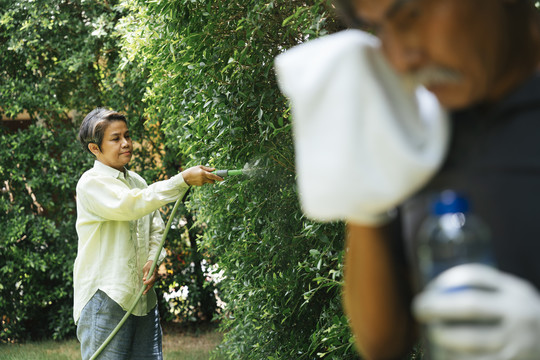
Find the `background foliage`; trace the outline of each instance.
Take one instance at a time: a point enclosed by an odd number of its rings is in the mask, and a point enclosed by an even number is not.
[[[10,186],[2,195],[0,221],[8,227],[0,236],[0,258],[7,260],[1,263],[0,311],[3,318],[2,341],[52,335],[58,338],[74,333],[71,323],[71,267],[76,251],[74,187],[79,176],[93,161],[83,154],[74,140],[78,120],[98,104],[125,111],[130,119],[130,127],[139,143],[136,167],[149,182],[176,172],[179,167],[205,163],[222,168],[250,166],[257,169],[253,177],[231,178],[221,184],[193,190],[180,224],[194,225],[171,232],[169,275],[160,288],[165,292],[190,283],[188,303],[161,303],[161,309],[182,308],[180,317],[203,321],[215,313],[227,334],[220,350],[231,359],[265,358],[272,359],[356,359],[349,330],[341,308],[341,290],[343,255],[343,224],[319,224],[306,220],[299,209],[295,186],[294,155],[287,104],[277,88],[272,61],[277,54],[301,42],[339,29],[325,1],[240,0],[228,2],[198,0],[154,1],[56,1],[23,2],[2,0],[0,18],[0,50],[7,55],[0,58],[0,106],[8,117],[28,109],[37,125],[15,134],[2,129],[0,179]],[[226,277],[219,285],[199,281],[207,277],[199,266],[203,257],[208,265],[215,261]],[[216,286],[227,306],[223,314],[216,313]],[[36,198],[35,202],[25,186],[29,185]],[[37,332],[30,333],[30,322]]]
[[[122,14],[106,2],[62,1],[15,1],[1,0],[0,6],[0,110],[6,117],[14,116],[25,110],[30,113],[32,126],[28,129],[14,133],[2,127],[0,131],[0,187],[4,187],[0,199],[0,221],[2,228],[0,235],[0,314],[2,318],[1,342],[46,337],[60,338],[74,334],[72,315],[72,265],[76,254],[75,211],[74,188],[79,177],[91,162],[76,142],[76,122],[85,111],[103,102],[114,93],[122,93],[109,68],[119,58],[114,47],[118,37],[112,34],[113,23]],[[81,113],[69,112],[73,108]]]
[[[0,306],[2,317],[2,340],[48,337],[59,338],[73,332],[72,317],[72,266],[76,249],[76,236],[74,227],[75,207],[72,191],[80,174],[78,170],[89,165],[87,159],[80,156],[80,149],[75,147],[73,141],[75,134],[72,130],[53,131],[36,125],[14,136],[7,134],[0,135],[0,179],[7,180],[2,185],[4,190],[0,200],[0,221],[2,228],[0,235],[0,278]]]

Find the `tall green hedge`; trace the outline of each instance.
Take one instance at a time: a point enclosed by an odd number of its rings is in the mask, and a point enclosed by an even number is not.
[[[230,2],[178,0],[149,2],[129,1],[130,12],[136,20],[124,23],[126,59],[143,64],[150,76],[145,99],[147,117],[162,128],[167,149],[188,160],[188,164],[206,163],[219,168],[242,168],[247,164],[257,169],[254,176],[228,179],[220,185],[197,188],[188,204],[206,230],[198,242],[201,247],[215,256],[226,277],[221,287],[221,295],[227,306],[222,325],[227,332],[221,350],[232,359],[356,359],[347,322],[341,307],[341,291],[343,255],[343,224],[322,225],[306,220],[299,208],[295,185],[294,151],[287,103],[277,88],[273,65],[274,57],[284,50],[304,41],[338,29],[325,2],[239,0]]]

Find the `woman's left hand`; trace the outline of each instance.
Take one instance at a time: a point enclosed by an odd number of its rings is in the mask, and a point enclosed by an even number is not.
[[[151,268],[153,262],[154,261],[150,260],[144,265],[143,270],[143,284],[147,286],[143,293],[143,294],[147,294],[147,292],[151,289],[158,278],[158,270],[157,265],[155,268],[153,273],[151,277],[148,278],[148,274]]]

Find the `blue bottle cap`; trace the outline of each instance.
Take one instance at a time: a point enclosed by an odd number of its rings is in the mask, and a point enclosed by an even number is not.
[[[469,204],[466,198],[462,196],[456,192],[451,190],[445,190],[438,195],[433,204],[432,209],[432,213],[436,215],[441,215],[449,213],[466,213],[469,209]]]

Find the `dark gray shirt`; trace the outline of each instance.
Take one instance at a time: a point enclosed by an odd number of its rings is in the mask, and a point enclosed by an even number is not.
[[[401,209],[403,230],[409,257],[415,260],[414,249],[414,240],[419,224],[428,215],[430,195],[445,189],[452,189],[464,193],[470,200],[471,210],[486,222],[491,230],[495,259],[500,269],[528,280],[540,290],[540,73],[536,73],[518,88],[501,101],[493,106],[478,106],[452,114],[452,138],[448,154],[443,167],[424,189],[404,204]]]

